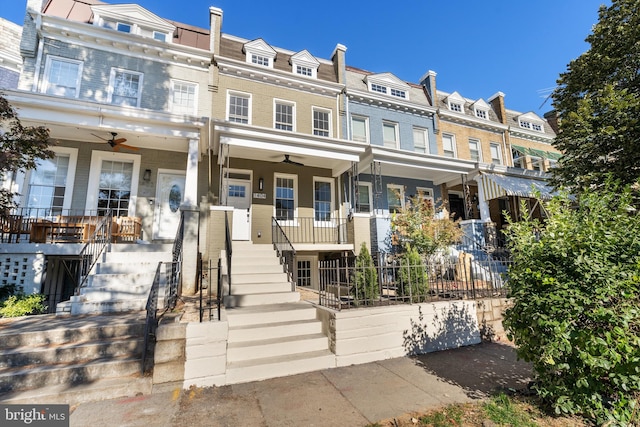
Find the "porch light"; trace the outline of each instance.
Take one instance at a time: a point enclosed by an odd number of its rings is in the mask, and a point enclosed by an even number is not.
[[[258,187],[259,191],[263,191],[264,187],[264,180],[261,176],[258,181]]]
[[[144,172],[143,176],[143,180],[147,182],[150,181],[151,174],[151,170],[150,169],[146,169]]]

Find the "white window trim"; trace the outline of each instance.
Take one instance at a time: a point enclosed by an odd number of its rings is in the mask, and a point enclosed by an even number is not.
[[[115,29],[116,31],[128,34],[138,34],[138,29],[136,24],[122,21],[114,21],[116,22]],[[119,29],[120,25],[128,26],[129,27],[129,31],[128,32],[122,31]]]
[[[394,189],[399,191],[400,195],[400,200],[401,208],[403,208],[404,210],[405,204],[405,192],[404,185],[394,184],[388,184],[387,183],[386,188],[385,196],[387,204],[387,213],[388,211],[390,215],[391,214],[391,210],[389,205],[388,192],[390,189]]]
[[[455,101],[450,101],[452,100],[448,101],[448,106],[449,110],[455,112],[459,113],[463,113],[464,111],[464,106],[461,102]],[[454,109],[454,105],[460,108],[459,109]]]
[[[112,67],[111,69],[109,82],[108,93],[108,97],[107,101],[110,105],[113,101],[115,77],[116,72],[122,72],[126,73],[140,76],[139,83],[139,88],[137,98],[136,107],[140,108],[141,99],[143,90],[143,86],[144,74],[139,72],[129,70],[124,68]]]
[[[419,132],[423,133],[424,137],[425,150],[423,154],[429,154],[430,151],[429,146],[429,137],[427,129],[420,127],[413,127],[413,135],[415,136],[415,132]],[[413,146],[414,152],[416,152],[415,137],[413,141]]]
[[[358,185],[360,186],[364,186],[368,187],[368,195],[369,211],[367,212],[357,212],[357,205],[353,207],[354,209],[354,214],[357,215],[372,216],[374,213],[373,199],[372,188],[372,183],[368,182],[359,182]],[[357,199],[354,204],[358,203]]]
[[[288,132],[296,132],[296,124],[297,120],[296,115],[296,103],[292,101],[274,98],[273,103],[273,128],[277,130]],[[292,106],[292,129],[291,131],[279,129],[276,128],[276,104],[288,105]]]
[[[457,158],[458,156],[457,151],[457,147],[456,138],[455,134],[447,133],[443,133],[442,136],[442,140],[443,156],[448,157],[443,153],[445,152],[444,139],[445,136],[449,136],[451,137],[452,147],[454,155],[453,158]]]
[[[71,209],[71,205],[74,187],[76,170],[77,166],[78,149],[76,148],[51,146],[48,148],[55,153],[69,156],[69,161],[66,180],[66,186],[62,209],[67,210]],[[16,180],[17,186],[17,192],[21,195],[19,199],[19,205],[25,207],[26,205],[29,189],[28,189],[31,171],[30,170],[25,173],[19,173],[19,174]]]
[[[314,222],[314,226],[323,227],[330,227],[333,225],[333,221],[332,221],[335,216],[335,205],[334,184],[334,180],[331,178],[313,176],[313,202]],[[330,204],[330,221],[319,221],[315,219],[315,205],[316,201],[315,194],[315,182],[324,182],[330,184],[331,197]]]
[[[433,188],[429,187],[418,187],[420,186],[416,187],[416,192],[418,193],[415,195],[421,197],[419,198],[430,200],[430,201],[435,213],[435,203],[434,192]]]
[[[248,98],[248,123],[246,124],[251,124],[252,112],[252,94],[233,90],[228,90],[226,98],[226,111],[225,116],[227,121],[230,121],[229,116],[230,118],[230,96],[244,97]],[[274,111],[275,113],[275,108]],[[236,123],[238,122],[233,122]]]
[[[489,118],[489,111],[483,108],[474,108],[474,112],[476,117],[481,119],[484,120],[488,120]],[[481,113],[485,115],[483,118],[481,115],[480,115]]]
[[[369,118],[365,116],[357,115],[357,114],[351,116],[351,123],[350,121],[351,129],[351,139],[354,140],[353,137],[353,119],[360,119],[364,121],[365,133],[365,141],[356,140],[356,141],[368,143],[370,142],[369,122]]]
[[[152,30],[152,37],[153,39],[158,41],[167,42],[171,39],[170,35],[165,32],[156,30]],[[156,35],[162,35],[164,36],[164,40],[160,40],[156,38]]]
[[[314,114],[316,111],[321,112],[327,113],[328,115],[328,133],[329,133],[327,137],[332,137],[332,123],[333,125],[332,118],[332,111],[329,109],[314,106],[313,108],[312,106],[311,117],[312,129],[312,133],[314,133],[316,129],[314,126]]]
[[[471,158],[471,143],[476,143],[477,147],[478,157],[479,158],[475,161],[479,163],[483,162],[482,149],[482,145],[480,139],[474,138],[472,137],[468,139],[469,144],[470,160],[475,160]]]
[[[389,148],[399,148],[400,143],[399,138],[399,126],[397,122],[393,122],[385,120],[383,120],[382,125],[383,133],[382,131],[383,141],[383,146]],[[395,142],[395,147],[391,147],[387,146],[386,142],[393,142],[384,139],[384,132],[385,126],[391,126],[394,128]]]
[[[195,87],[194,94],[194,104],[192,110],[189,114],[193,115],[197,115],[198,108],[199,88],[198,83],[190,81],[175,79],[171,79],[171,92],[170,96],[172,97],[170,104],[170,108],[171,112],[175,113],[174,108],[173,98],[175,91],[175,83],[187,84]],[[183,113],[177,113],[180,114],[185,114]]]
[[[500,165],[504,165],[503,164],[501,145],[498,143],[494,142],[490,142],[490,147],[491,163],[493,163],[494,157],[493,159],[493,154],[491,151],[491,147],[496,147],[496,151],[498,156],[497,159],[499,163],[496,164]]]
[[[278,220],[279,224],[287,226],[298,226],[298,208],[299,204],[298,181],[298,175],[293,174],[289,174],[279,173],[274,173],[273,188],[273,213],[272,215],[275,219],[276,215],[276,196],[277,178],[293,179],[294,195],[294,209],[293,220]]]
[[[131,187],[131,194],[128,212],[128,216],[135,216],[140,172],[141,155],[135,154],[95,150],[92,153],[89,178],[87,188],[87,194],[85,208],[86,212],[94,212],[97,210],[98,190],[100,179],[102,161],[109,160],[126,162],[128,161],[133,163]]]
[[[78,73],[76,77],[76,93],[74,98],[79,98],[80,88],[82,76],[83,68],[83,61],[77,60],[51,55],[47,55],[46,63],[45,66],[43,83],[41,89],[41,93],[46,93],[48,89],[49,85],[49,76],[51,64],[52,61],[66,62],[76,64],[78,65]]]

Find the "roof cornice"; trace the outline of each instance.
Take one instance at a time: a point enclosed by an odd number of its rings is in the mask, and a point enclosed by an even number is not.
[[[347,96],[351,99],[371,104],[375,104],[378,106],[384,106],[387,108],[393,108],[407,112],[426,114],[435,115],[437,108],[427,105],[403,101],[399,99],[392,99],[388,96],[374,94],[374,93],[351,89],[347,88]]]
[[[441,119],[474,127],[478,127],[490,130],[503,132],[508,130],[508,125],[492,121],[469,116],[465,114],[457,113],[441,108],[437,110]]]

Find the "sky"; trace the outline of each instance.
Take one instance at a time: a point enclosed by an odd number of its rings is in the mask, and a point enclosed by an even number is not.
[[[273,46],[296,52],[305,49],[316,57],[329,59],[337,43],[347,47],[346,57],[347,65],[377,73],[388,72],[407,82],[417,83],[428,70],[435,71],[438,90],[450,93],[457,91],[465,98],[486,100],[499,91],[505,93],[506,108],[522,112],[534,111],[539,116],[552,109],[549,93],[555,86],[560,73],[566,72],[568,63],[590,48],[585,40],[598,20],[598,8],[603,4],[610,7],[612,0],[490,0],[486,2],[467,0],[398,0],[394,2],[375,0],[330,0],[308,3],[297,0],[265,1],[215,0],[136,0],[138,4],[161,17],[204,28],[209,28],[209,7],[214,6],[224,10],[222,32],[250,40],[260,38]],[[26,0],[0,0],[0,16],[21,25],[26,7]],[[112,0],[107,3],[130,3],[134,1]]]

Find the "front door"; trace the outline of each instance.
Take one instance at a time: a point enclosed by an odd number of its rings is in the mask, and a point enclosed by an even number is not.
[[[185,173],[180,171],[159,171],[158,174],[156,196],[156,202],[154,220],[154,239],[175,239],[181,215],[180,206],[184,200],[185,178]]]
[[[234,207],[233,215],[232,240],[250,240],[251,228],[251,181],[240,179],[228,179],[227,186],[227,205]]]

